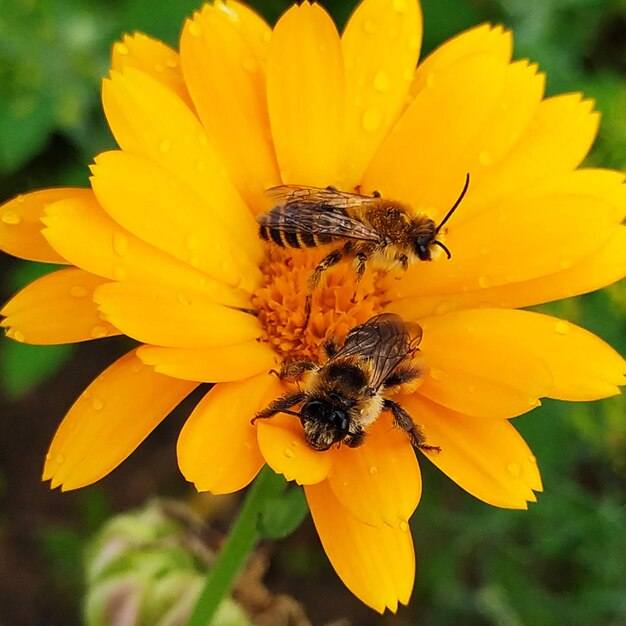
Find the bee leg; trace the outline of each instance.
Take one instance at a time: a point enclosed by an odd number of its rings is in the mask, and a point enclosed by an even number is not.
[[[338,345],[335,338],[331,336],[325,343],[323,347],[324,352],[329,359],[333,357],[336,353],[338,349]]]
[[[351,303],[355,304],[359,284],[364,274],[366,268],[366,264],[368,259],[368,255],[363,252],[358,252],[355,256],[357,260],[356,276],[354,293],[351,299]]]
[[[301,380],[305,372],[315,369],[317,367],[314,363],[306,361],[294,361],[289,363],[285,363],[278,374],[279,380],[287,382],[297,382]]]
[[[420,372],[412,368],[408,368],[404,369],[398,369],[384,381],[383,385],[386,390],[394,390],[394,388],[399,387],[419,377],[420,376]]]
[[[317,265],[309,278],[308,285],[308,290],[305,302],[305,322],[304,320],[303,330],[307,328],[311,312],[313,292],[318,285],[322,275],[326,270],[340,262],[346,253],[343,249],[333,251],[323,258],[318,265]]]
[[[253,424],[259,419],[266,419],[271,417],[278,413],[284,412],[292,413],[289,409],[304,400],[305,396],[303,392],[292,394],[287,394],[276,399],[266,408],[255,415],[255,417],[251,420],[251,424]]]
[[[361,446],[363,444],[366,434],[364,430],[360,428],[356,433],[347,435],[344,442],[348,447],[353,448]]]
[[[386,409],[390,410],[394,418],[395,425],[405,430],[413,446],[423,451],[441,452],[440,446],[433,446],[425,444],[425,437],[421,430],[413,421],[410,415],[398,404],[390,400],[386,399],[383,406]]]

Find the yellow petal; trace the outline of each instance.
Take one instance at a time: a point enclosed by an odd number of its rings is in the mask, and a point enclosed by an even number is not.
[[[571,323],[546,315],[525,311],[488,309],[460,312],[442,316],[441,328],[454,335],[470,328],[485,328],[490,337],[489,341],[501,347],[502,353],[512,360],[517,350],[529,351],[545,364],[553,378],[553,384],[544,394],[549,397],[573,401],[588,401],[619,394],[618,385],[626,385],[626,361],[606,343],[591,333]]]
[[[418,59],[422,40],[422,12],[417,0],[366,0],[359,4],[347,23],[341,39],[344,61],[346,88],[346,144],[349,148],[350,156],[346,164],[344,187],[351,190],[360,180],[364,170],[404,104]]]
[[[497,54],[484,52],[461,58],[437,74],[416,96],[382,144],[365,174],[363,182],[365,188],[378,190],[384,197],[396,198],[411,205],[417,213],[427,212],[434,220],[442,217],[452,205],[462,189],[467,170],[460,162],[465,155],[476,147],[477,138],[490,121],[499,105],[508,74],[508,59]]]
[[[589,257],[585,258],[570,268],[556,273],[517,283],[507,284],[489,288],[480,288],[453,294],[421,295],[411,296],[394,301],[388,306],[388,310],[395,312],[408,319],[416,319],[461,309],[482,308],[522,308],[590,292],[616,282],[626,275],[626,227],[619,225],[604,246]],[[392,292],[399,285],[399,281],[391,285],[391,297],[398,297]],[[419,285],[413,284],[410,288],[412,292],[419,292]],[[398,288],[404,292],[404,284]]]
[[[240,380],[277,367],[278,361],[276,353],[265,344],[258,341],[249,341],[244,343],[218,348],[166,348],[154,346],[144,346],[139,349],[138,355],[144,363],[154,366],[155,371],[178,378],[208,382],[224,382]]]
[[[58,188],[32,192],[18,196],[0,206],[0,249],[7,253],[17,257],[29,260],[47,263],[65,264],[66,260],[56,251],[52,249],[41,233],[42,229],[41,219],[45,214],[46,207],[61,199],[80,199],[91,196],[91,191],[86,189],[68,188]]]
[[[278,414],[270,418],[256,421],[259,447],[268,465],[276,472],[284,475],[287,480],[294,480],[299,484],[313,484],[324,480],[328,475],[337,453],[335,448],[322,452],[313,450],[306,442],[301,424],[298,418],[291,415]],[[265,407],[272,401],[285,393],[285,389],[275,378],[261,408]]]
[[[96,159],[96,165],[92,167],[92,186],[99,202],[106,212],[121,226],[141,239],[225,283],[251,291],[257,286],[261,278],[260,272],[248,251],[260,251],[260,239],[255,232],[253,245],[249,246],[242,232],[240,238],[230,229],[233,225],[223,222],[210,205],[153,162],[136,155],[117,151],[100,154]]]
[[[474,496],[492,505],[506,508],[527,509],[527,502],[536,501],[533,491],[542,491],[542,485],[536,459],[520,435],[507,420],[481,420],[445,408],[415,394],[401,398],[401,402],[413,415],[422,428],[428,441],[442,448],[440,452],[425,452],[429,459],[461,487]]]
[[[124,35],[122,41],[115,44],[112,49],[112,60],[111,67],[112,71],[120,73],[130,67],[138,69],[152,77],[173,92],[191,108],[192,104],[180,68],[180,61],[178,53],[161,41],[148,36],[142,33],[137,32],[131,35]]]
[[[343,61],[340,40],[332,19],[322,7],[305,1],[302,5],[294,5],[281,17],[275,27],[270,45],[267,68],[267,98],[273,138],[283,182],[325,187],[339,182],[344,152],[344,84]]]
[[[217,304],[208,297],[197,294],[184,294],[179,291],[160,286],[140,283],[107,283],[96,290],[94,298],[105,318],[127,335],[141,342],[167,347],[192,348],[196,347],[213,348],[237,344],[261,336],[261,329],[257,318],[247,313]]]
[[[238,190],[249,206],[259,210],[265,206],[264,191],[280,182],[270,131],[265,94],[265,78],[257,38],[223,17],[223,7],[213,7],[208,4],[185,23],[180,44],[183,73],[197,111],[209,137],[216,145]]]
[[[392,420],[389,415],[383,413],[370,428],[364,444],[358,448],[340,447],[328,478],[328,483],[339,501],[356,519],[365,524],[376,526],[387,525],[397,527],[408,521],[418,504],[421,494],[421,476],[415,453],[405,432],[393,426]]]
[[[101,374],[85,391],[74,404],[57,430],[47,455],[42,480],[51,480],[51,488],[61,485],[63,491],[75,489],[95,482],[113,470],[132,453],[156,426],[169,414],[171,410],[195,388],[196,384],[169,378],[154,372],[152,368],[145,367],[132,351],[117,361]]]
[[[597,133],[599,122],[599,114],[593,111],[593,101],[583,100],[581,94],[566,94],[545,99],[539,105],[529,127],[520,137],[517,143],[500,162],[491,167],[488,174],[473,183],[455,221],[470,219],[475,213],[479,213],[505,199],[517,197],[519,193],[538,181],[549,180],[559,174],[572,170],[578,166],[586,156]]]
[[[539,397],[545,396],[554,383],[550,370],[539,355],[525,345],[526,338],[517,327],[506,333],[495,333],[493,319],[479,311],[462,311],[420,320],[424,335],[420,346],[430,368],[418,393],[451,409],[478,417],[501,418],[511,417],[527,412],[539,404]]]
[[[511,58],[513,44],[511,32],[505,31],[501,25],[494,26],[486,23],[467,30],[447,40],[427,56],[420,64],[414,76],[410,91],[412,99],[422,90],[432,85],[439,75],[447,70],[460,60],[479,54],[485,53],[492,54],[507,61]]]
[[[396,287],[395,297],[414,294],[457,293],[521,282],[552,274],[568,268],[599,252],[614,235],[626,211],[626,188],[620,184],[621,176],[614,172],[599,170],[567,172],[555,177],[554,180],[521,191],[514,197],[501,200],[497,205],[476,215],[471,219],[450,227],[445,243],[453,253],[450,260],[443,258],[433,263],[414,264],[403,278],[401,287]]]
[[[259,261],[261,254],[256,223],[227,173],[223,159],[215,145],[210,142],[202,126],[193,112],[187,105],[151,77],[133,68],[129,68],[122,74],[113,73],[110,79],[103,82],[103,102],[109,123],[120,146],[125,151],[146,157],[168,172],[205,202],[210,223],[215,215],[231,232],[236,234],[248,250],[247,254]]]
[[[93,291],[107,280],[76,268],[69,268],[52,273],[36,280],[23,289],[6,304],[0,313],[6,317],[0,325],[8,329],[6,335],[16,340],[32,344],[60,344],[77,342],[117,335],[119,331],[102,319],[93,300]]]
[[[234,492],[249,484],[264,464],[256,439],[256,430],[251,424],[252,417],[261,408],[263,396],[271,382],[270,376],[265,373],[241,381],[216,384],[206,395],[192,413],[181,431],[177,446],[179,466],[186,479],[194,484],[198,491],[210,491],[217,494]]]
[[[397,529],[387,526],[373,527],[360,522],[344,509],[331,490],[328,481],[305,487],[306,496],[317,531],[324,549],[338,575],[351,592],[367,605],[382,614],[387,607],[395,613],[399,602],[406,605],[410,600],[415,574],[415,555],[408,523],[403,523]]]
[[[44,235],[56,251],[75,265],[91,273],[113,280],[142,282],[168,285],[185,293],[189,291],[206,295],[216,302],[237,307],[249,307],[249,296],[242,291],[233,289],[220,281],[214,280],[198,270],[162,252],[140,240],[113,221],[102,209],[90,191],[84,198],[59,201],[50,206],[46,211]]]

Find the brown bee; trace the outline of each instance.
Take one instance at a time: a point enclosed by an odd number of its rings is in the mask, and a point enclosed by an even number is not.
[[[437,237],[466,194],[470,178],[468,172],[462,192],[452,207],[438,225],[424,214],[413,215],[408,206],[394,200],[384,199],[376,192],[371,196],[342,192],[333,187],[319,188],[296,185],[283,185],[269,189],[266,195],[277,203],[267,214],[259,216],[260,236],[282,247],[297,248],[341,244],[324,257],[315,268],[309,280],[305,309],[305,328],[310,316],[313,292],[324,272],[344,259],[355,259],[357,284],[365,272],[367,262],[372,261],[376,266],[388,269],[398,264],[405,271],[414,260],[430,261],[434,245],[442,248],[449,259],[452,253]]]
[[[415,357],[422,334],[422,328],[416,324],[406,324],[397,314],[383,313],[352,329],[340,349],[332,340],[324,346],[328,359],[321,367],[309,361],[298,361],[284,365],[278,376],[284,381],[298,384],[297,391],[282,396],[256,415],[252,421],[269,418],[280,412],[300,417],[306,441],[314,450],[325,451],[335,444],[343,443],[350,447],[357,447],[363,443],[368,426],[376,420],[384,409],[392,413],[395,425],[405,430],[413,446],[425,450],[440,450],[435,446],[427,445],[422,432],[405,410],[388,396],[410,388],[424,372],[424,367]],[[299,403],[302,407],[297,411],[290,410]]]

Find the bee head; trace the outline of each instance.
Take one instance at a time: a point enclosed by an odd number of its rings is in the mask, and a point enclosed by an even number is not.
[[[333,444],[342,441],[349,433],[349,420],[346,408],[333,403],[325,399],[310,399],[301,407],[300,418],[304,429],[306,442],[314,449],[318,451],[328,450]]]
[[[436,231],[435,223],[429,219],[421,218],[415,220],[412,225],[411,234],[411,244],[413,253],[422,261],[431,261],[431,246],[435,243]]]

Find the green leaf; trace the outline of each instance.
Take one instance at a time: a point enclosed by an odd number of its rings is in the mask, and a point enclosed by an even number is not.
[[[300,525],[308,512],[308,507],[303,490],[299,487],[293,487],[281,494],[266,501],[260,514],[257,527],[262,537],[270,539],[279,539],[288,536]]]

